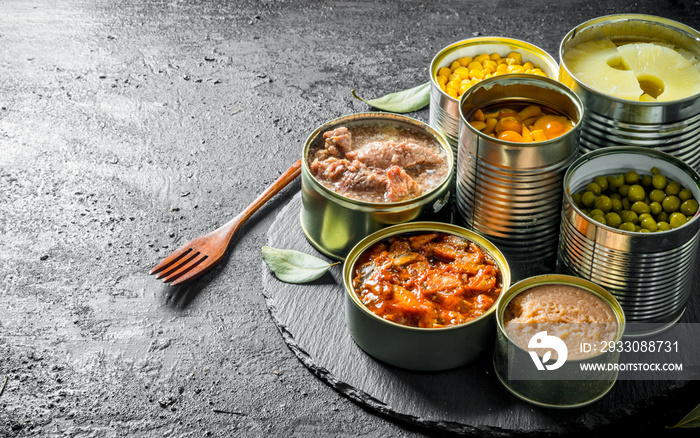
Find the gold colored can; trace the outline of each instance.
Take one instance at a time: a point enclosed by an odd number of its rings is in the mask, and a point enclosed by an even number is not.
[[[309,242],[320,251],[330,257],[340,260],[344,258],[354,245],[368,235],[388,226],[416,220],[436,220],[451,221],[451,209],[448,203],[452,194],[453,156],[449,145],[441,134],[422,122],[402,115],[387,113],[375,113],[371,112],[348,115],[330,121],[320,126],[310,134],[303,149],[302,170],[302,195],[301,226]],[[382,203],[361,201],[341,195],[319,182],[311,173],[308,156],[310,148],[319,142],[324,142],[323,133],[341,127],[365,126],[369,124],[384,124],[418,132],[429,136],[443,149],[449,171],[445,178],[435,187],[417,197],[397,202]]]
[[[420,371],[436,371],[449,369],[464,365],[472,361],[493,347],[495,315],[500,298],[483,314],[472,320],[462,324],[437,328],[421,328],[399,324],[381,317],[369,310],[360,300],[353,288],[353,271],[358,258],[368,249],[376,243],[393,236],[440,232],[460,237],[477,245],[495,262],[500,270],[502,288],[504,292],[510,285],[511,279],[508,263],[500,251],[491,242],[475,233],[458,226],[439,222],[414,222],[385,228],[365,238],[350,251],[344,264],[343,273],[343,280],[345,288],[345,309],[347,325],[351,335],[358,346],[371,356],[386,363],[402,368]]]
[[[551,408],[574,408],[584,406],[599,400],[614,386],[618,375],[617,365],[620,352],[607,346],[621,340],[625,330],[625,315],[620,305],[612,295],[601,287],[587,280],[567,275],[549,274],[528,278],[515,284],[502,296],[496,311],[497,337],[493,363],[496,375],[504,386],[517,397],[531,404]],[[589,344],[592,354],[579,358],[570,358],[563,356],[563,365],[556,366],[558,362],[547,361],[547,356],[540,358],[532,351],[531,345],[539,345],[531,340],[527,348],[518,344],[508,334],[504,320],[508,306],[516,296],[533,288],[543,286],[571,286],[603,300],[609,307],[615,319],[616,327],[614,338],[609,340],[607,344],[593,341]],[[551,333],[556,324],[532,323],[544,331],[533,335],[534,341],[547,340],[554,335],[546,333],[548,328]],[[558,351],[558,346],[553,339],[548,346]]]

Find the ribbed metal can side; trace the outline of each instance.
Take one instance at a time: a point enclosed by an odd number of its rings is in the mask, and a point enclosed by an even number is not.
[[[639,14],[619,14],[595,18],[573,28],[561,41],[559,50],[560,66],[558,79],[579,95],[586,109],[581,138],[581,153],[611,146],[635,146],[651,148],[676,156],[689,164],[696,170],[700,170],[700,93],[676,100],[660,102],[639,102],[617,98],[600,92],[581,82],[566,64],[566,53],[579,43],[609,38],[617,44],[636,42],[662,42],[687,51],[696,57],[700,57],[700,32],[679,22],[655,16]]]
[[[610,291],[624,308],[629,321],[639,323],[672,323],[682,315],[691,289],[691,283],[698,244],[698,236],[693,238],[685,244],[678,247],[654,253],[638,253],[634,251],[612,249],[601,246],[579,233],[570,221],[562,220],[559,260],[562,272],[588,279]],[[572,207],[566,204],[565,209]]]
[[[580,150],[581,154],[604,147],[613,146],[636,146],[653,148],[680,158],[696,170],[700,168],[700,155],[697,151],[700,147],[700,112],[694,117],[673,123],[663,124],[644,124],[644,125],[624,123],[606,116],[588,111],[583,123],[580,141]]]
[[[583,107],[577,96],[565,86],[551,79],[522,74],[490,78],[475,85],[462,96],[460,112],[460,137],[456,174],[457,212],[460,223],[496,242],[509,260],[514,278],[519,280],[534,275],[550,273],[555,271],[564,173],[576,157]],[[473,128],[468,121],[470,113],[495,104],[515,105],[539,104],[565,115],[575,122],[573,129],[562,136],[544,142],[514,143],[491,137]]]
[[[630,323],[650,324],[655,326],[654,331],[660,331],[676,322],[683,314],[692,286],[692,279],[700,238],[700,211],[687,224],[672,230],[653,233],[628,232],[612,228],[592,220],[574,205],[571,195],[579,191],[596,176],[622,173],[628,170],[634,170],[640,173],[649,173],[652,167],[658,167],[663,175],[678,181],[693,192],[694,199],[700,199],[700,177],[696,171],[680,159],[660,151],[639,147],[610,147],[590,152],[577,159],[568,169],[564,182],[565,191],[563,203],[558,254],[558,267],[559,271],[584,278],[604,287],[620,302]],[[636,332],[635,325],[631,325],[629,335],[649,335],[644,331]]]

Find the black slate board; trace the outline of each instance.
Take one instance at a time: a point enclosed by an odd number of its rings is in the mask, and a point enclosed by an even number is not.
[[[382,415],[428,430],[480,436],[497,436],[541,434],[556,435],[608,427],[612,424],[624,429],[631,420],[636,425],[650,421],[647,413],[652,413],[665,424],[674,424],[680,417],[660,418],[659,406],[667,407],[679,390],[687,386],[684,382],[642,381],[619,381],[603,399],[589,406],[571,410],[560,410],[540,408],[525,403],[510,394],[499,382],[492,369],[492,354],[486,354],[476,362],[454,370],[434,373],[412,372],[386,365],[367,355],[353,341],[345,324],[341,265],[334,267],[320,279],[312,283],[296,285],[279,282],[263,262],[263,281],[265,298],[271,314],[289,348],[316,376],[353,401]],[[279,213],[268,233],[268,245],[278,248],[294,249],[325,258],[305,240],[299,221],[301,198],[298,193]],[[678,409],[678,416],[686,412],[684,406]]]

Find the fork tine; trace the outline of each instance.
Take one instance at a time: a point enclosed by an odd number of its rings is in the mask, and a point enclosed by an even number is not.
[[[179,248],[173,252],[159,263],[151,270],[149,274],[152,275],[157,273],[169,267],[191,252],[192,248],[188,244]]]
[[[168,283],[172,286],[174,286],[203,273],[207,271],[211,265],[204,262],[208,259],[208,255],[204,255],[199,258],[193,260],[193,261],[179,269],[171,275],[165,278],[164,282]]]
[[[170,276],[177,271],[189,264],[190,262],[201,254],[198,250],[196,253],[190,254],[193,250],[191,249],[186,252],[180,257],[176,260],[168,267],[159,273],[156,278],[159,279]]]
[[[193,269],[171,282],[171,286],[175,286],[186,281],[193,279],[205,273],[211,269],[215,264],[211,262],[205,263],[208,256],[204,256],[200,263]]]

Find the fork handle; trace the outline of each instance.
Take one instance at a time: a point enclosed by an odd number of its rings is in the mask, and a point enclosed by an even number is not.
[[[226,233],[228,239],[230,239],[236,230],[252,216],[259,208],[290,183],[298,177],[301,172],[302,159],[300,158],[288,169],[281,175],[244,210],[235,217],[221,227],[220,229],[229,228]]]

